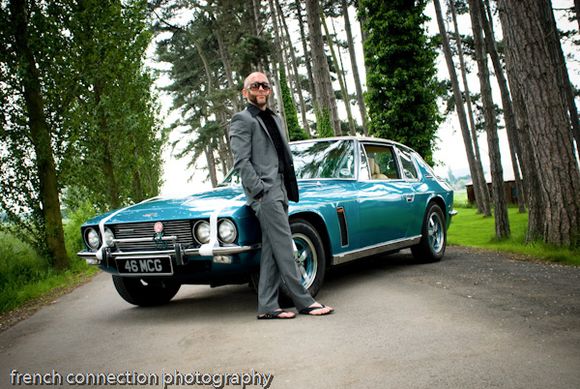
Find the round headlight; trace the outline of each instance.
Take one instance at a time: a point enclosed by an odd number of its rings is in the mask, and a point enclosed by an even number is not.
[[[108,247],[112,247],[114,246],[114,242],[113,241],[115,237],[111,229],[107,228],[105,228],[104,239],[105,242]]]
[[[88,228],[85,233],[85,241],[90,248],[94,250],[98,249],[100,244],[100,238],[98,233],[95,229],[91,228]]]
[[[235,226],[233,222],[228,219],[223,219],[225,220],[220,221],[218,231],[219,237],[222,242],[227,243],[233,243],[237,236],[237,231]]]
[[[210,224],[206,221],[200,221],[195,224],[193,228],[194,236],[197,241],[202,244],[205,244],[209,242],[210,238],[210,230],[211,232]]]

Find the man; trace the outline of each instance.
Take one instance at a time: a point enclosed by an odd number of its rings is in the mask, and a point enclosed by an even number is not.
[[[233,116],[230,125],[230,140],[232,152],[234,156],[234,167],[240,175],[248,203],[254,211],[260,223],[262,234],[262,243],[260,273],[258,289],[258,319],[291,319],[295,317],[295,313],[281,309],[278,301],[278,293],[281,282],[285,284],[296,307],[300,313],[315,316],[325,315],[333,312],[333,308],[325,306],[315,301],[302,284],[293,254],[293,245],[288,218],[288,200],[298,202],[298,189],[289,147],[282,131],[279,117],[267,107],[271,87],[267,77],[263,73],[255,72],[246,78],[242,92],[248,103],[247,108]]]

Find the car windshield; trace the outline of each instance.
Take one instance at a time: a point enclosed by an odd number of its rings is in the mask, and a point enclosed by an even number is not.
[[[290,145],[293,156],[296,175],[298,179],[337,178],[354,178],[354,163],[355,159],[354,154],[353,142],[350,140],[330,141],[323,141],[301,142]]]
[[[345,178],[350,179],[355,178],[355,159],[353,143],[351,140],[330,140],[326,141],[320,141],[302,142],[290,144],[297,179],[318,179],[323,178],[330,179]],[[231,170],[223,181],[219,186],[240,185],[240,180],[237,171]]]

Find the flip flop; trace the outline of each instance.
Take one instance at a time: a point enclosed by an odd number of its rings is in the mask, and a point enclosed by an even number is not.
[[[313,316],[322,316],[330,314],[334,312],[334,309],[331,309],[329,312],[317,315],[310,313],[313,311],[327,307],[323,304],[320,305],[322,306],[316,307],[307,307],[300,310],[299,313],[301,314]]]
[[[288,311],[280,310],[276,311],[270,312],[260,315],[258,315],[257,318],[259,320],[264,320],[279,319],[283,320],[284,319],[294,319],[295,317],[296,316],[286,317],[279,316],[283,313],[289,313]]]

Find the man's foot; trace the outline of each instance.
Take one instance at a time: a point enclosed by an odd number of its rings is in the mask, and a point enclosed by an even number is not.
[[[278,310],[258,315],[257,318],[259,320],[280,319],[291,319],[295,318],[296,314],[292,312],[286,311],[280,309]]]
[[[330,314],[334,312],[334,308],[333,308],[316,302],[311,305],[299,311],[301,312],[298,313],[302,314],[314,316],[321,316]]]

